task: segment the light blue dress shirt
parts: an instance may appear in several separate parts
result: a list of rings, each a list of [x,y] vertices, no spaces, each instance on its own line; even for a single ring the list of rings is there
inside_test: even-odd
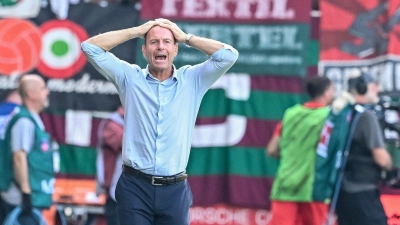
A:
[[[177,70],[174,65],[173,76],[161,82],[150,74],[148,68],[142,69],[137,65],[128,63],[119,59],[111,53],[106,51],[95,45],[83,42],[82,48],[88,60],[104,77],[115,85],[118,91],[120,99],[125,111],[125,121],[123,143],[123,163],[148,174],[164,176],[173,175],[185,171],[189,158],[192,136],[196,118],[203,96],[213,83],[223,75],[234,64],[238,57],[238,51],[231,46],[226,45],[210,56],[208,60],[200,64],[192,66],[183,66]]]

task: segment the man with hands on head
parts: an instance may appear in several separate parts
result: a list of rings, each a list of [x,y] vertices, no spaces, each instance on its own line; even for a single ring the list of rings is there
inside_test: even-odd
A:
[[[166,19],[157,19],[146,22],[142,25],[122,30],[108,32],[92,37],[81,44],[87,58],[102,75],[116,86],[125,112],[125,121],[122,156],[123,160],[123,172],[120,177],[115,192],[117,203],[120,224],[169,224],[180,225],[189,224],[189,209],[192,203],[192,196],[185,172],[190,152],[192,136],[196,118],[203,96],[215,81],[225,74],[238,58],[238,51],[230,46],[217,41],[185,33],[174,23]],[[114,47],[134,38],[145,38],[142,48],[142,52],[148,63],[147,67],[143,69],[137,65],[128,63],[119,59],[108,51]],[[178,43],[182,43],[195,48],[207,54],[210,58],[201,64],[184,66],[178,69],[173,65],[173,61],[178,52]]]

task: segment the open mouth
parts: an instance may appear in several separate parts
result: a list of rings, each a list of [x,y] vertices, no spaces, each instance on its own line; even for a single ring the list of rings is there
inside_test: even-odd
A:
[[[160,54],[158,55],[156,55],[155,58],[157,60],[164,60],[168,57],[166,55]]]

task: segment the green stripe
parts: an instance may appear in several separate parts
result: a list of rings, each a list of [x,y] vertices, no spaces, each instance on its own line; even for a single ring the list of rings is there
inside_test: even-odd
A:
[[[43,113],[52,115],[53,116],[65,116],[66,112],[66,110],[58,109],[54,109],[50,107],[48,108],[46,108],[43,112]]]
[[[281,93],[260,91],[252,90],[249,99],[246,101],[237,101],[226,98],[224,89],[211,89],[205,94],[199,112],[199,117],[223,117],[229,114],[242,115],[248,118],[272,120],[280,120],[282,117],[286,109],[298,103],[304,102],[305,98],[305,94],[293,93]]]
[[[265,155],[265,148],[226,147],[212,147],[208,148],[192,148],[187,170],[190,175],[202,176],[209,175],[219,175],[230,174],[246,176],[260,177],[271,177],[275,176],[278,163],[278,160],[270,158]],[[78,175],[96,175],[96,148],[81,147],[69,145],[61,145],[59,150],[60,154],[60,173]]]
[[[307,44],[308,47],[306,53],[306,63],[308,66],[317,65],[318,65],[319,57],[319,41],[312,40],[310,39]]]
[[[256,177],[271,177],[275,176],[278,164],[278,160],[267,157],[265,153],[265,148],[256,148],[234,147],[210,147],[208,148],[192,148],[187,169],[188,174],[195,176],[220,175],[229,174]]]
[[[60,145],[59,151],[60,155],[60,173],[66,174],[81,175],[96,175],[96,148],[90,147],[81,147],[70,145]]]

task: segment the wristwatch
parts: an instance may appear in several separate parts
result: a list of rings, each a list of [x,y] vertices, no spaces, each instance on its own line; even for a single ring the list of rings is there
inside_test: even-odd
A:
[[[189,44],[190,38],[194,35],[189,33],[186,35],[185,44],[187,47],[191,47],[190,42]]]

